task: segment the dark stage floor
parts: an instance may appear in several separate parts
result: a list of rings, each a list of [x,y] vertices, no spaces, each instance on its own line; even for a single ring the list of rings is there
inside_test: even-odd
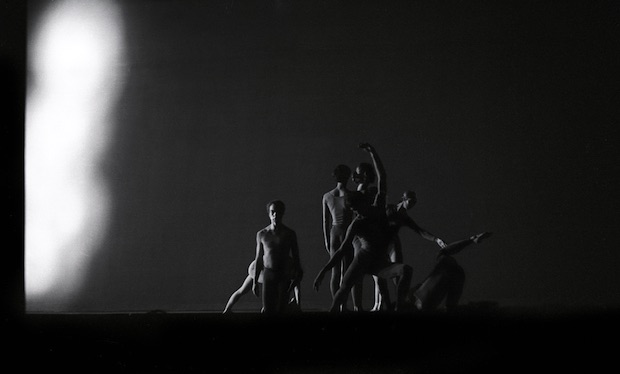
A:
[[[617,353],[615,340],[618,335],[618,311],[609,309],[572,312],[543,312],[493,309],[489,310],[464,310],[450,314],[444,312],[405,314],[367,313],[329,314],[325,312],[307,312],[277,316],[267,316],[256,313],[236,313],[228,315],[217,313],[32,314],[4,319],[5,365],[13,362],[20,371],[29,372],[39,369],[84,372],[135,372],[296,373],[361,373],[530,372],[544,370],[563,371],[568,369],[587,372],[615,365]]]

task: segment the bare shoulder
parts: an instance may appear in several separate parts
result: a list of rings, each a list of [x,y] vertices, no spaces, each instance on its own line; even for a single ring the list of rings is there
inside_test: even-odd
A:
[[[335,196],[335,189],[333,189],[323,194],[323,200],[332,200]]]
[[[269,226],[268,226],[264,228],[263,228],[257,232],[256,236],[258,237],[262,237],[268,232],[269,228]]]
[[[325,202],[331,199],[331,191],[324,193],[322,197],[323,202]]]

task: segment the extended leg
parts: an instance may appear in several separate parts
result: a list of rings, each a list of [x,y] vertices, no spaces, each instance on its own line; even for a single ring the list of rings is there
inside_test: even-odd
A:
[[[474,235],[469,238],[451,243],[445,247],[440,250],[440,255],[453,255],[459,252],[469,245],[474,243],[478,244],[484,239],[488,238],[492,234],[489,232],[485,232],[478,234]]]
[[[346,301],[354,285],[355,285],[362,280],[365,273],[363,267],[359,263],[354,260],[350,265],[347,270],[343,278],[342,283],[340,288],[334,297],[330,308],[330,312],[335,312],[340,311],[342,306]]]
[[[447,311],[453,311],[457,307],[464,288],[465,278],[465,273],[462,267],[455,263],[455,266],[451,269],[450,276],[448,280],[446,299],[445,304]]]
[[[252,277],[248,275],[244,281],[241,287],[232,294],[228,301],[223,313],[227,313],[231,312],[232,307],[240,298],[251,290],[252,286],[252,281],[253,281]]]

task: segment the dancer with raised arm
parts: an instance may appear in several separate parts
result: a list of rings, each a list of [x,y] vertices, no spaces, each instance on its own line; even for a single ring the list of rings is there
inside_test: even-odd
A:
[[[347,195],[346,204],[354,213],[355,218],[349,227],[344,240],[340,247],[333,255],[328,263],[324,266],[316,277],[314,283],[314,288],[317,292],[325,274],[339,262],[356,236],[359,240],[360,246],[356,253],[352,262],[345,274],[340,288],[333,300],[330,311],[334,312],[338,311],[346,300],[353,286],[366,274],[375,275],[384,279],[398,278],[398,284],[395,310],[401,310],[405,305],[412,274],[412,270],[410,266],[403,264],[391,263],[387,251],[391,237],[386,212],[386,176],[384,167],[374,147],[367,143],[363,143],[359,146],[370,154],[377,176],[377,191],[372,205],[359,191]],[[389,303],[389,292],[382,295],[382,298]]]

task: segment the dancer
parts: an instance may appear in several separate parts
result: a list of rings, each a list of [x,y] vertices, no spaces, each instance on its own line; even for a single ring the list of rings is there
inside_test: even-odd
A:
[[[251,291],[253,283],[253,278],[256,261],[252,261],[248,268],[248,274],[242,284],[230,297],[223,312],[224,314],[232,312],[232,307],[238,302],[241,297]],[[301,297],[299,284],[291,285],[293,288],[293,296],[288,303],[287,311],[301,311]],[[292,257],[288,258],[289,263],[288,268],[292,270],[293,268]],[[262,284],[263,278],[263,273],[260,271],[258,282]],[[295,275],[292,271],[289,275],[291,283],[294,281]]]
[[[408,214],[408,210],[412,209],[418,201],[414,191],[409,190],[404,192],[399,203],[395,204],[389,204],[387,207],[387,215],[392,237],[389,249],[390,261],[397,263],[403,263],[402,245],[399,234],[400,229],[404,227],[409,228],[425,239],[436,243],[441,248],[446,246],[443,240],[420,227]],[[375,304],[372,311],[377,311],[382,309],[382,304],[380,286],[375,278]]]
[[[337,165],[332,174],[336,181],[336,187],[324,194],[322,199],[323,215],[323,231],[325,247],[330,257],[340,246],[344,238],[346,231],[352,220],[352,212],[345,207],[345,197],[350,192],[347,187],[348,180],[351,176],[351,169],[345,165]],[[333,266],[330,282],[330,289],[333,297],[340,287],[342,277],[351,261],[353,257],[353,247],[351,246],[346,251],[339,266]],[[342,308],[346,310],[346,303]]]
[[[445,301],[445,306],[447,311],[453,311],[458,305],[464,287],[465,277],[465,273],[463,269],[452,256],[458,253],[471,244],[478,244],[484,239],[492,235],[489,231],[471,236],[470,238],[451,243],[440,250],[438,254],[436,262],[433,269],[422,283],[411,289],[409,297],[410,301],[414,304],[416,309],[424,311],[436,309],[441,303]]]
[[[374,184],[376,179],[376,175],[373,167],[374,166],[366,162],[361,162],[356,167],[352,177],[353,182],[357,185],[356,190],[368,199],[369,203],[372,204],[378,189]],[[351,293],[354,306],[354,311],[363,311],[363,285],[364,277],[361,277],[351,289]],[[354,237],[352,244],[354,249],[354,253],[357,253],[361,245],[358,237]],[[374,280],[377,287],[377,292],[379,292],[379,285],[387,287],[387,283],[373,275]]]
[[[267,203],[267,209],[271,224],[257,232],[256,239],[257,246],[256,250],[255,267],[252,282],[252,291],[257,297],[261,292],[258,287],[259,273],[263,273],[262,291],[263,313],[269,313],[280,312],[284,311],[288,295],[288,291],[298,285],[302,279],[303,273],[301,266],[296,232],[282,223],[286,205],[278,199]],[[291,284],[290,280],[290,266],[287,258],[292,256],[294,279]]]
[[[330,308],[330,312],[336,312],[346,300],[351,289],[366,274],[372,274],[384,279],[398,278],[398,290],[395,310],[399,310],[404,307],[411,279],[412,271],[411,266],[390,262],[387,251],[390,240],[390,232],[386,212],[386,177],[383,165],[375,149],[366,142],[359,146],[368,152],[372,158],[378,181],[378,186],[374,201],[371,205],[366,197],[359,192],[350,193],[346,199],[346,204],[354,213],[355,217],[348,229],[344,240],[340,247],[334,254],[328,263],[321,269],[314,282],[314,289],[318,291],[325,273],[338,263],[346,252],[346,246],[353,242],[354,237],[358,237],[360,246],[344,276],[341,286],[334,298]],[[389,292],[381,296],[389,304]]]

